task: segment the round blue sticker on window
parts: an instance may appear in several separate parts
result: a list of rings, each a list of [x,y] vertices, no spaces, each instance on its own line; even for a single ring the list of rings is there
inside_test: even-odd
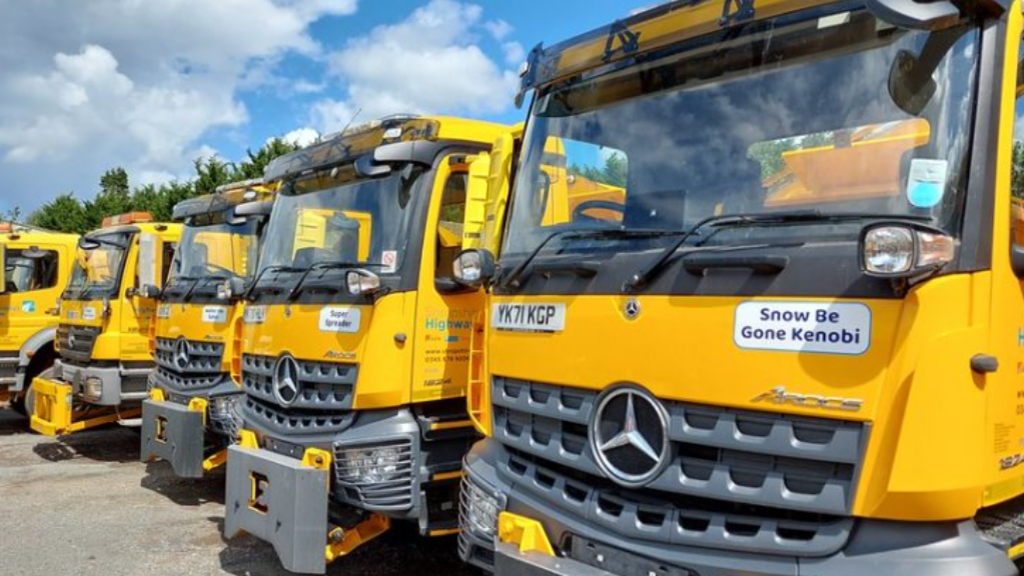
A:
[[[930,208],[935,206],[940,202],[943,192],[942,188],[938,183],[932,182],[918,182],[913,184],[908,192],[908,200],[914,206],[920,208]]]

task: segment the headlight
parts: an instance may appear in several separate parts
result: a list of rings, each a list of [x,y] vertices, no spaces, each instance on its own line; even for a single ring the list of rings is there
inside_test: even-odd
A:
[[[222,420],[227,420],[235,418],[242,394],[230,394],[232,395],[214,397],[210,399],[209,408],[210,416],[215,419]]]
[[[865,229],[861,240],[862,266],[865,272],[872,275],[891,277],[908,277],[931,271],[937,270],[952,261],[956,247],[954,239],[938,230],[917,228],[905,225],[884,224]]]
[[[97,377],[88,377],[85,381],[83,393],[86,398],[93,399],[99,399],[102,395],[103,384],[101,379]]]
[[[411,467],[410,448],[406,445],[369,448],[349,448],[336,450],[339,479],[352,484],[377,484],[391,481],[409,475]]]
[[[461,494],[461,521],[463,529],[467,529],[474,533],[487,539],[494,539],[497,533],[498,517],[504,506],[503,502],[496,496],[476,485],[468,476],[464,476]]]

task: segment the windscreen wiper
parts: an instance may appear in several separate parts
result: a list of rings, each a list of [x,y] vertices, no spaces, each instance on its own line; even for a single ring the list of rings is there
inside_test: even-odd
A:
[[[675,235],[685,233],[678,230],[649,229],[607,228],[586,230],[568,229],[560,230],[552,233],[547,236],[514,268],[505,276],[499,280],[498,285],[503,287],[515,284],[529,265],[549,242],[557,238],[563,238],[610,237],[614,238],[623,237],[650,237]]]
[[[319,262],[314,264],[305,270],[293,287],[289,290],[288,299],[293,300],[299,296],[303,291],[305,282],[311,273],[316,270],[333,270],[351,268],[380,267],[384,267],[384,263],[373,263],[369,262],[365,263],[342,261],[330,261],[326,262]]]
[[[183,300],[188,300],[191,295],[196,288],[199,283],[201,279],[200,277],[179,277],[180,280],[190,281],[191,283],[188,288],[185,292],[182,297]]]
[[[259,283],[266,272],[299,272],[301,269],[285,265],[274,265],[262,269],[256,276],[244,294],[243,299],[248,301],[256,294]],[[283,289],[279,288],[269,288],[265,287],[258,290],[273,290],[280,293]]]
[[[780,225],[792,225],[884,219],[926,221],[932,218],[923,216],[899,215],[887,213],[826,213],[814,209],[806,210],[752,214],[725,214],[710,216],[703,219],[687,230],[674,242],[664,249],[661,253],[645,266],[632,275],[623,286],[623,291],[634,291],[643,288],[660,272],[675,253],[692,237],[700,234],[702,229],[710,226],[716,228],[715,234],[719,229],[749,226]]]

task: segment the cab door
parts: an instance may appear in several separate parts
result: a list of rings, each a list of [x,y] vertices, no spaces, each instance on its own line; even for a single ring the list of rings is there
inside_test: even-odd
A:
[[[121,340],[121,360],[128,362],[147,362],[152,360],[148,337],[158,304],[156,298],[144,296],[143,286],[153,286],[161,290],[165,284],[170,265],[173,258],[174,243],[164,241],[161,237],[153,234],[143,233],[137,235],[130,252],[123,273],[123,280],[121,290],[124,313],[120,315]]]
[[[483,291],[461,287],[453,278],[453,261],[462,248],[469,170],[464,155],[452,155],[442,159],[436,169],[425,230],[418,288],[412,392],[413,401],[460,397],[465,394],[469,372],[470,348],[474,317],[482,310],[484,299]]]
[[[1000,170],[996,180],[994,224],[992,232],[993,250],[990,296],[981,290],[976,309],[990,304],[989,350],[977,350],[978,354],[990,355],[999,361],[994,372],[974,371],[975,384],[985,391],[988,408],[986,422],[986,449],[983,456],[984,505],[995,504],[1024,492],[1024,50],[1019,50],[1019,32],[1008,39],[1007,54],[1014,54],[1018,63],[1016,78],[1008,75],[1003,81],[1016,90],[1004,90],[1004,94],[1014,100],[1012,106],[1002,106],[1012,114],[1003,114],[1003,125],[1012,124],[1012,138],[1000,141],[998,153],[1002,161],[995,163]],[[977,274],[979,289],[985,274]]]
[[[55,246],[41,245],[15,245],[6,245],[4,272],[4,288],[0,295],[0,349],[17,350],[31,337],[54,323],[52,312],[63,286],[61,274],[61,258],[69,257]]]

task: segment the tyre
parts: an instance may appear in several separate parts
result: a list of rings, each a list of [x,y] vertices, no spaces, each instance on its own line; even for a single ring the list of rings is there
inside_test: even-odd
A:
[[[25,393],[23,393],[11,399],[10,404],[11,408],[16,412],[21,415],[27,417],[28,415],[27,411],[25,407]]]

